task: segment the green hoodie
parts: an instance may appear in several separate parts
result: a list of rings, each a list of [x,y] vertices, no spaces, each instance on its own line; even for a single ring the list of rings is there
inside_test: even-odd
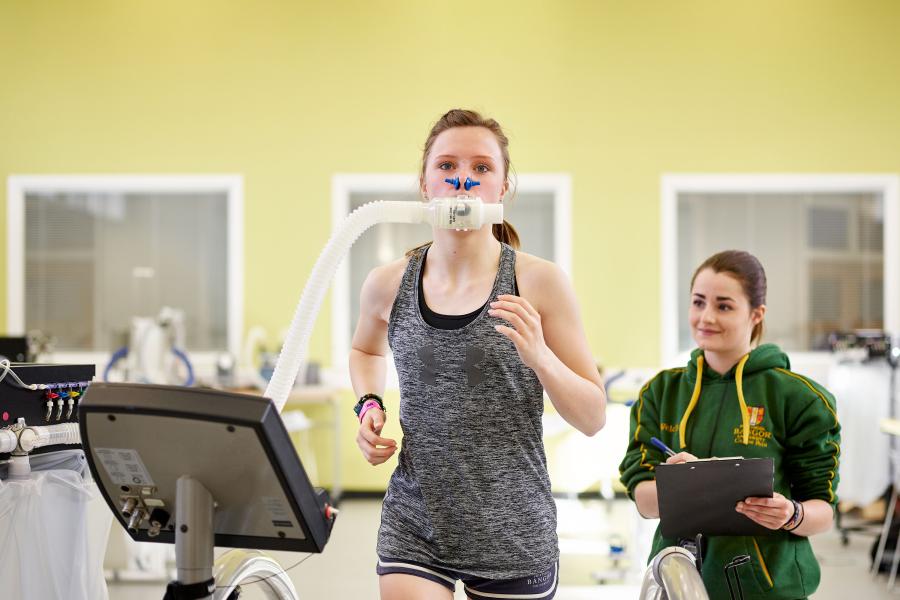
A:
[[[816,383],[791,371],[788,358],[775,344],[762,344],[723,376],[704,366],[701,350],[695,349],[686,368],[663,370],[644,386],[632,410],[628,451],[620,466],[621,479],[631,498],[638,483],[655,478],[655,468],[666,457],[649,442],[654,435],[675,451],[687,451],[701,458],[739,455],[747,458],[770,457],[774,459],[774,491],[798,500],[820,499],[835,505],[840,437],[834,397]],[[703,578],[711,599],[729,598],[723,568],[736,555],[748,554],[752,563],[737,568],[746,598],[791,599],[804,598],[816,591],[820,578],[819,568],[808,539],[779,529],[770,535],[752,537],[710,536],[703,564]],[[657,528],[651,558],[663,548],[677,543],[676,539],[663,538]],[[702,371],[698,385],[697,370]]]

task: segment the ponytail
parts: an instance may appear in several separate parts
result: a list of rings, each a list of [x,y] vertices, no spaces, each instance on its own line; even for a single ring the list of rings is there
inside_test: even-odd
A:
[[[753,327],[751,335],[751,344],[760,345],[764,331],[764,323],[765,322],[761,321]]]
[[[409,258],[417,254],[427,248],[431,246],[433,242],[430,241],[413,248],[406,251],[404,257]]]
[[[516,230],[508,221],[504,220],[502,224],[496,224],[492,225],[492,232],[495,238],[502,243],[506,244],[517,250],[521,248],[520,238]]]

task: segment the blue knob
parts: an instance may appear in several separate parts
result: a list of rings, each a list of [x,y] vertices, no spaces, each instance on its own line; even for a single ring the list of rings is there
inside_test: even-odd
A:
[[[465,182],[464,185],[465,190],[468,191],[473,187],[480,185],[480,182],[478,181],[473,180],[468,177],[467,177]],[[458,190],[458,185],[457,188]]]
[[[460,189],[460,184],[459,177],[452,178],[454,179],[447,178],[446,177],[444,181],[454,186],[455,186],[456,191]],[[469,187],[468,178],[466,184],[466,188],[468,191]]]

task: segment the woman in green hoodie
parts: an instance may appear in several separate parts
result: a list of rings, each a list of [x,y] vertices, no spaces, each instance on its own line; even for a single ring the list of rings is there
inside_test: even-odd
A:
[[[654,468],[661,462],[675,463],[717,456],[769,457],[775,461],[773,498],[747,498],[734,509],[771,530],[771,535],[751,537],[719,536],[707,538],[702,570],[703,579],[711,598],[728,598],[724,566],[737,555],[750,555],[751,565],[737,568],[746,598],[799,600],[811,595],[819,584],[820,570],[807,537],[829,530],[836,501],[840,436],[834,398],[816,382],[791,371],[788,357],[774,344],[759,345],[765,315],[766,277],[759,260],[744,251],[725,251],[708,258],[695,272],[691,286],[690,328],[697,345],[687,366],[662,371],[644,386],[632,410],[629,447],[620,467],[621,479],[644,518],[657,518],[659,514]],[[678,453],[668,459],[650,443],[650,437],[657,437]],[[678,540],[663,538],[657,528],[651,557],[664,547],[677,544]]]

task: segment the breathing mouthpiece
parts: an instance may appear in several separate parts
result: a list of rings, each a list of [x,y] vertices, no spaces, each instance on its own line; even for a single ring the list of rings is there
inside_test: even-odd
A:
[[[440,228],[461,230],[466,229],[480,229],[483,225],[503,223],[503,205],[499,203],[484,203],[479,197],[461,196],[449,198],[434,198],[427,205],[423,205],[424,211],[422,220]]]

